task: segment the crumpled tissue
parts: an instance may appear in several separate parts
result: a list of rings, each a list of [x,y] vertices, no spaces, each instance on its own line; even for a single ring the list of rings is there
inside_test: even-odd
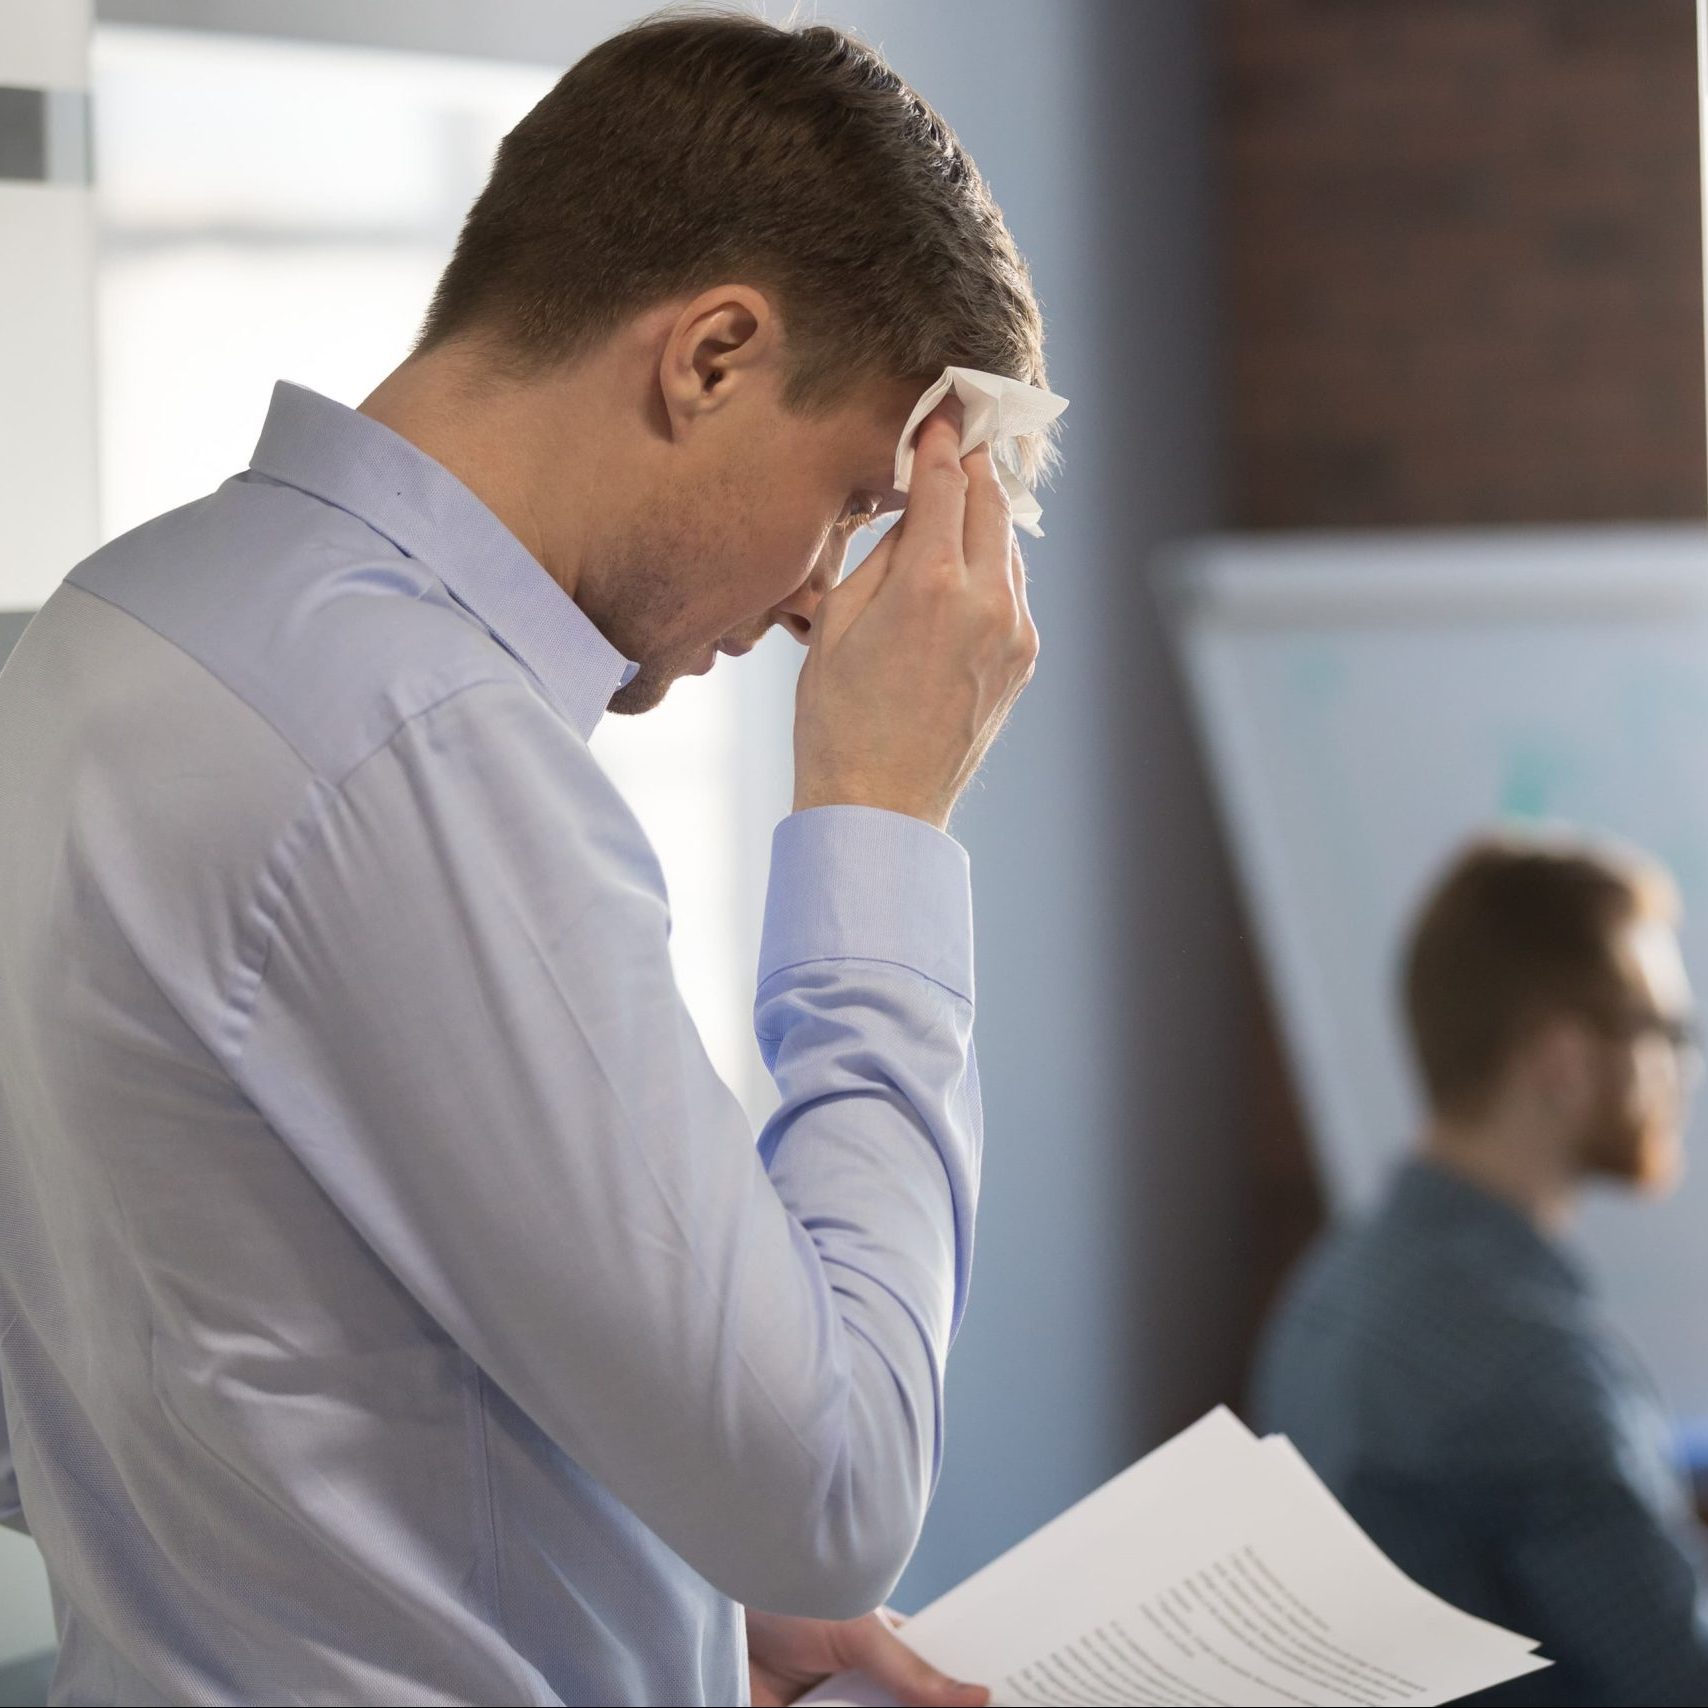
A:
[[[920,426],[935,407],[952,390],[964,406],[960,454],[966,456],[980,444],[990,443],[999,479],[1010,497],[1013,525],[1034,537],[1042,537],[1040,506],[1018,471],[1013,440],[1044,428],[1067,408],[1068,400],[1039,387],[996,374],[952,366],[920,397],[902,432],[895,459],[894,484],[898,494],[908,492],[914,458],[914,440]]]

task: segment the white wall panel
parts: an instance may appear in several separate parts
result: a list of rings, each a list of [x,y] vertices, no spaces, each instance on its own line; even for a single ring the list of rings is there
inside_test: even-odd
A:
[[[85,87],[90,16],[88,0],[8,0],[0,9],[0,82],[17,87],[80,88]]]
[[[34,607],[96,542],[92,202],[82,141],[91,13],[88,0],[5,0],[0,7],[0,89],[44,92],[40,101],[13,96],[5,111],[14,131],[0,150],[0,611]],[[23,1537],[0,1530],[0,1664],[53,1647],[55,1634],[45,1575],[35,1546]],[[13,626],[0,624],[0,659]],[[45,139],[32,165],[31,138]]]
[[[0,459],[0,609],[27,607],[38,603],[97,541],[93,347],[93,227],[85,151],[63,144],[83,127],[80,96],[88,87],[89,0],[9,0],[0,16],[0,88],[44,91],[39,118],[27,98],[13,97],[7,109],[13,127],[49,131],[39,167],[29,165],[28,137],[14,137],[4,156],[17,176],[0,176]]]
[[[0,391],[0,610],[39,606],[70,568],[97,544],[93,345],[93,242],[90,197],[86,187],[0,181],[0,372],[6,376]]]

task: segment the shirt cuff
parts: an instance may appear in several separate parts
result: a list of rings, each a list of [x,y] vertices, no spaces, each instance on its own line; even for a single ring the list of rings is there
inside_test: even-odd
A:
[[[919,819],[873,807],[833,805],[792,813],[775,830],[759,972],[759,985],[788,967],[812,961],[847,958],[889,962],[911,968],[971,1003],[974,986],[969,862],[965,849],[950,836]]]

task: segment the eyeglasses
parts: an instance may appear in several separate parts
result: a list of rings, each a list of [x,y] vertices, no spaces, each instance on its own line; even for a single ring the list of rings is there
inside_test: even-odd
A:
[[[1695,1016],[1679,1017],[1650,1013],[1630,1017],[1628,1024],[1632,1034],[1659,1036],[1677,1049],[1701,1052],[1703,1045],[1701,1026]]]
[[[1686,1068],[1694,1074],[1700,1070],[1704,1057],[1704,1045],[1701,1025],[1695,1015],[1672,1016],[1652,1011],[1637,1011],[1607,1023],[1605,1028],[1612,1034],[1628,1040],[1646,1036],[1660,1037],[1669,1045]]]

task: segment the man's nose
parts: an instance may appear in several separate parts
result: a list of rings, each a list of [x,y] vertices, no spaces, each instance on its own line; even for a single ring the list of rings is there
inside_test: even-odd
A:
[[[817,611],[824,598],[839,578],[846,550],[846,540],[833,537],[822,549],[808,578],[797,591],[774,607],[773,620],[785,627],[801,645],[809,644]]]

